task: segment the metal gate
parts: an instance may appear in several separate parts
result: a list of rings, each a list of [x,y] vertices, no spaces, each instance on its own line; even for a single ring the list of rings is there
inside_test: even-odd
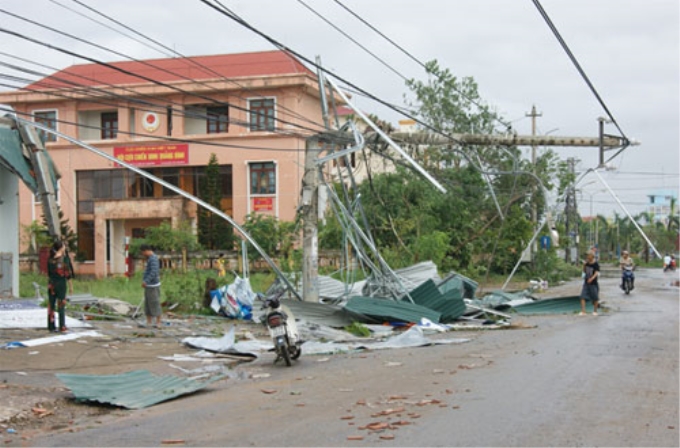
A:
[[[0,299],[13,298],[13,267],[12,265],[13,257],[11,253],[0,253]]]

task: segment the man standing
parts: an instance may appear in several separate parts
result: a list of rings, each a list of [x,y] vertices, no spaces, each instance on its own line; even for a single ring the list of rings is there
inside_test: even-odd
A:
[[[593,315],[598,316],[597,312],[599,304],[599,291],[598,278],[600,269],[599,264],[595,259],[595,256],[593,252],[588,252],[586,261],[583,266],[584,282],[581,294],[581,310],[580,315],[585,315],[585,303],[587,300],[593,302]]]
[[[147,327],[152,325],[152,318],[155,318],[155,327],[160,329],[161,323],[161,315],[162,313],[160,301],[160,285],[161,287],[159,261],[157,256],[149,245],[143,244],[140,248],[141,253],[145,257],[147,261],[143,277],[142,287],[144,288],[144,309]]]
[[[65,320],[65,311],[67,287],[73,295],[73,288],[72,279],[74,276],[74,270],[69,256],[66,250],[66,244],[62,241],[56,241],[50,249],[50,257],[47,264],[48,272],[48,330],[54,332],[58,331],[63,332],[67,331]],[[55,321],[55,309],[58,313],[58,327]]]

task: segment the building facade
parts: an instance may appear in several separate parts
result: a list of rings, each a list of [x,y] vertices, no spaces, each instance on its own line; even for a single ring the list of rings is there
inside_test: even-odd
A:
[[[200,187],[209,158],[215,153],[221,172],[222,210],[241,224],[253,212],[271,215],[287,222],[295,218],[304,166],[305,138],[323,129],[316,76],[296,59],[283,51],[253,53],[117,62],[104,65],[90,64],[71,66],[17,91],[0,93],[0,103],[11,105],[20,117],[33,120],[148,172],[193,195],[200,197]],[[45,145],[61,175],[58,201],[65,217],[78,236],[79,272],[99,276],[125,273],[125,239],[143,237],[146,228],[168,221],[175,226],[184,221],[196,228],[197,204],[65,138],[45,133]],[[19,192],[20,221],[23,226],[42,219],[41,205],[23,184]]]
[[[677,195],[677,191],[667,189],[669,190],[657,190],[647,194],[648,200],[647,211],[652,217],[653,215],[655,221],[660,221],[667,222],[668,219],[673,213],[678,214]]]

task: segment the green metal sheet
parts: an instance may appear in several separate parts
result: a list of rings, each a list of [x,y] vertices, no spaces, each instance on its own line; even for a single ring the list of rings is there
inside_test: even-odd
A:
[[[184,395],[192,393],[206,387],[211,383],[225,377],[225,375],[216,376],[204,381],[195,380],[173,376],[157,376],[146,370],[137,370],[121,374],[109,375],[55,374],[59,379],[71,390],[78,401],[91,401],[134,409],[144,408]]]
[[[455,272],[453,272],[436,285],[443,295],[452,290],[458,291],[462,298],[474,299],[478,287],[478,283],[471,279]]]
[[[31,191],[37,192],[37,182],[33,174],[30,161],[23,156],[21,142],[18,131],[4,124],[0,124],[0,163],[11,172],[19,176]]]
[[[451,288],[443,295],[433,280],[427,280],[410,292],[410,296],[416,304],[441,313],[440,322],[450,322],[463,315],[466,310],[466,306],[462,297],[461,290]],[[404,297],[404,301],[409,300]]]
[[[358,296],[350,298],[345,306],[347,310],[374,318],[380,321],[395,321],[413,323],[418,323],[424,317],[436,323],[440,322],[441,313],[417,304],[413,304],[409,302]]]
[[[519,314],[529,315],[532,314],[570,314],[580,312],[580,296],[570,296],[568,297],[536,300],[536,301],[530,303],[514,306],[513,309]],[[592,302],[586,302],[586,309],[590,312],[592,312]]]

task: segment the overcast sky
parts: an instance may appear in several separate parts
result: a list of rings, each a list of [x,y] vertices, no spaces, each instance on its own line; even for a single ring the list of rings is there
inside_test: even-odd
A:
[[[471,76],[477,81],[481,96],[522,134],[531,134],[531,121],[526,115],[534,104],[542,116],[536,120],[538,134],[597,137],[597,118],[606,114],[543,20],[531,0],[372,0],[339,0],[346,6],[423,62],[435,59],[458,77]],[[542,5],[626,135],[641,142],[616,158],[603,176],[634,215],[645,208],[647,193],[660,189],[678,190],[680,120],[679,111],[680,12],[678,0],[542,0]],[[318,54],[325,66],[364,89],[389,102],[401,105],[407,91],[403,79],[365,52],[295,0],[222,0],[223,4],[262,31],[312,60]],[[186,55],[212,54],[272,50],[271,44],[197,0],[79,0]],[[165,57],[152,49],[73,13],[63,6],[94,16],[72,0],[0,0],[1,8],[138,58]],[[405,77],[426,80],[423,68],[332,0],[304,0],[310,6],[360,42]],[[122,58],[0,14],[0,26],[110,62]],[[11,36],[1,35],[0,50],[59,68],[86,62]],[[589,215],[592,201],[593,212],[608,215],[619,209],[592,174],[584,180],[579,204],[582,215]],[[598,161],[597,148],[556,149],[561,158],[578,157],[580,170],[596,167]],[[356,98],[360,108],[396,123],[401,117],[371,101]],[[617,134],[615,126],[606,125],[605,133]],[[13,59],[0,55],[1,62],[18,63]],[[0,74],[12,73],[8,69],[0,67]]]

